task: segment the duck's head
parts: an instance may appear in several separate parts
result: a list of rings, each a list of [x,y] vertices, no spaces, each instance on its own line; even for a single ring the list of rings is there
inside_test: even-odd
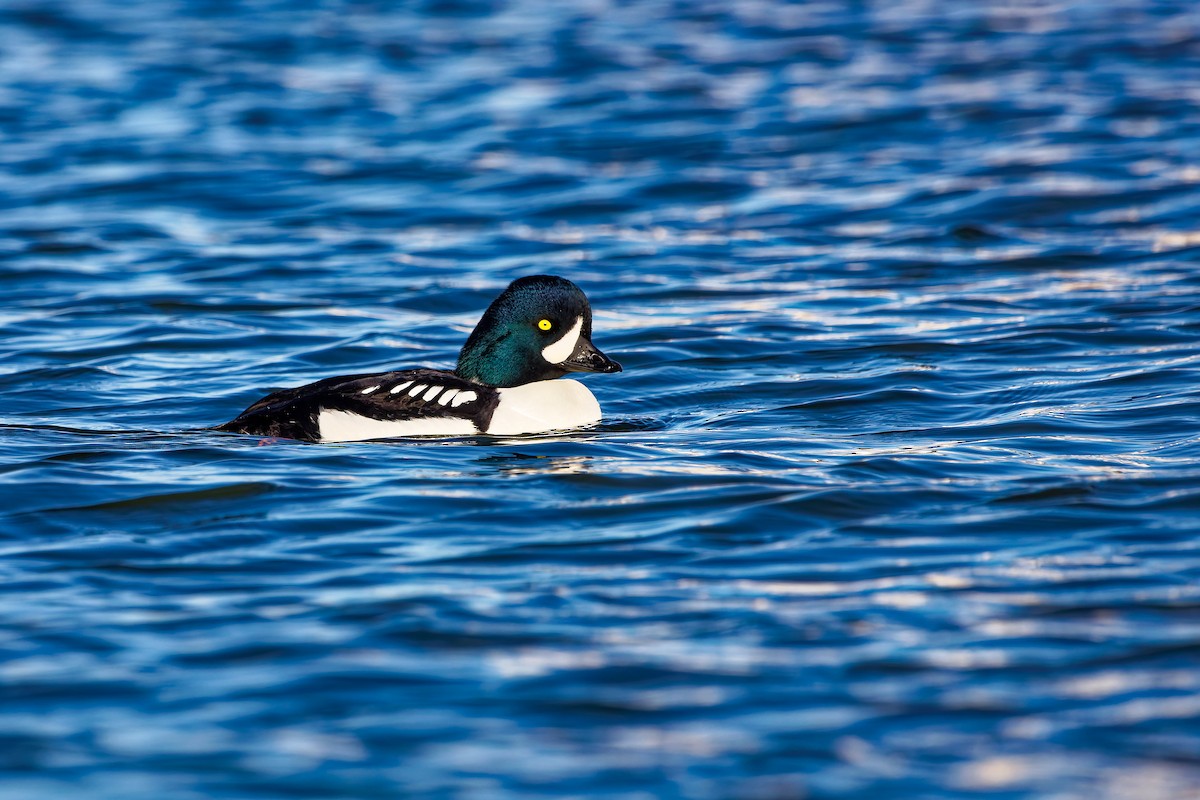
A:
[[[459,377],[496,387],[509,387],[560,377],[568,372],[616,373],[622,370],[620,364],[607,357],[591,343],[592,316],[587,297],[574,283],[556,276],[536,275],[521,278],[513,282],[492,302],[462,348],[456,370]]]

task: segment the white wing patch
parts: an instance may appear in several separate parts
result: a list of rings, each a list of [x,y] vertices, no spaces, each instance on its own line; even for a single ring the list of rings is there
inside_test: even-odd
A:
[[[577,317],[572,327],[558,340],[542,349],[542,355],[547,362],[554,364],[559,364],[568,359],[574,351],[578,342],[583,322],[583,317]]]
[[[381,385],[376,385],[366,388],[361,391],[361,394],[365,395],[370,394],[379,389]]]
[[[438,394],[442,392],[444,387],[435,385],[430,388],[425,394],[422,399],[426,402],[432,401]]]
[[[410,380],[400,384],[399,384],[391,388],[390,393],[395,395],[411,385],[414,381]]]
[[[477,399],[477,393],[473,391],[464,391],[457,394],[453,399],[451,403],[451,407],[456,408],[466,403],[471,402]]]
[[[415,397],[427,388],[428,388],[428,384],[417,384],[407,393],[411,397]]]
[[[471,435],[480,432],[470,420],[454,417],[430,417],[408,420],[380,420],[340,410],[320,409],[317,421],[322,442],[340,442],[411,436],[440,436]]]
[[[439,405],[445,406],[458,394],[459,394],[461,390],[452,388],[446,390],[446,392],[442,395],[438,401]]]

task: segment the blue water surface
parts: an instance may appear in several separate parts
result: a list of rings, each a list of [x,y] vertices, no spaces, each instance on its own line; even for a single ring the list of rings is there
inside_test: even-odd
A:
[[[1159,800],[1195,799],[1200,776],[1200,9],[1192,0],[773,2],[754,0],[322,2],[19,0],[0,4],[0,788],[4,800],[199,800],[235,798],[547,798]],[[338,374],[449,364],[484,307],[510,279],[555,273],[581,284],[595,307],[595,341],[627,371],[585,378],[606,410],[598,429],[545,437],[316,445],[206,432],[270,390]]]

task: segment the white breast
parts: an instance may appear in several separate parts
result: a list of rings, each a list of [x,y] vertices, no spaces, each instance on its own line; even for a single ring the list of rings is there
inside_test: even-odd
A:
[[[575,380],[547,380],[499,390],[499,403],[485,433],[496,435],[511,435],[577,428],[597,423],[601,420],[601,410],[597,401],[587,387]]]
[[[394,421],[376,419],[340,410],[321,409],[317,418],[322,442],[340,442],[411,436],[442,436],[471,435],[479,432],[471,420],[454,417],[428,417],[417,419]]]

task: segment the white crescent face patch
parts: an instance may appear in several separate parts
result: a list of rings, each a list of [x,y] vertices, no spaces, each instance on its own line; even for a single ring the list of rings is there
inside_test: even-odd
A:
[[[560,364],[571,356],[577,345],[582,327],[583,321],[582,317],[577,317],[573,325],[564,335],[554,342],[542,349],[542,355],[547,362],[554,364]]]

